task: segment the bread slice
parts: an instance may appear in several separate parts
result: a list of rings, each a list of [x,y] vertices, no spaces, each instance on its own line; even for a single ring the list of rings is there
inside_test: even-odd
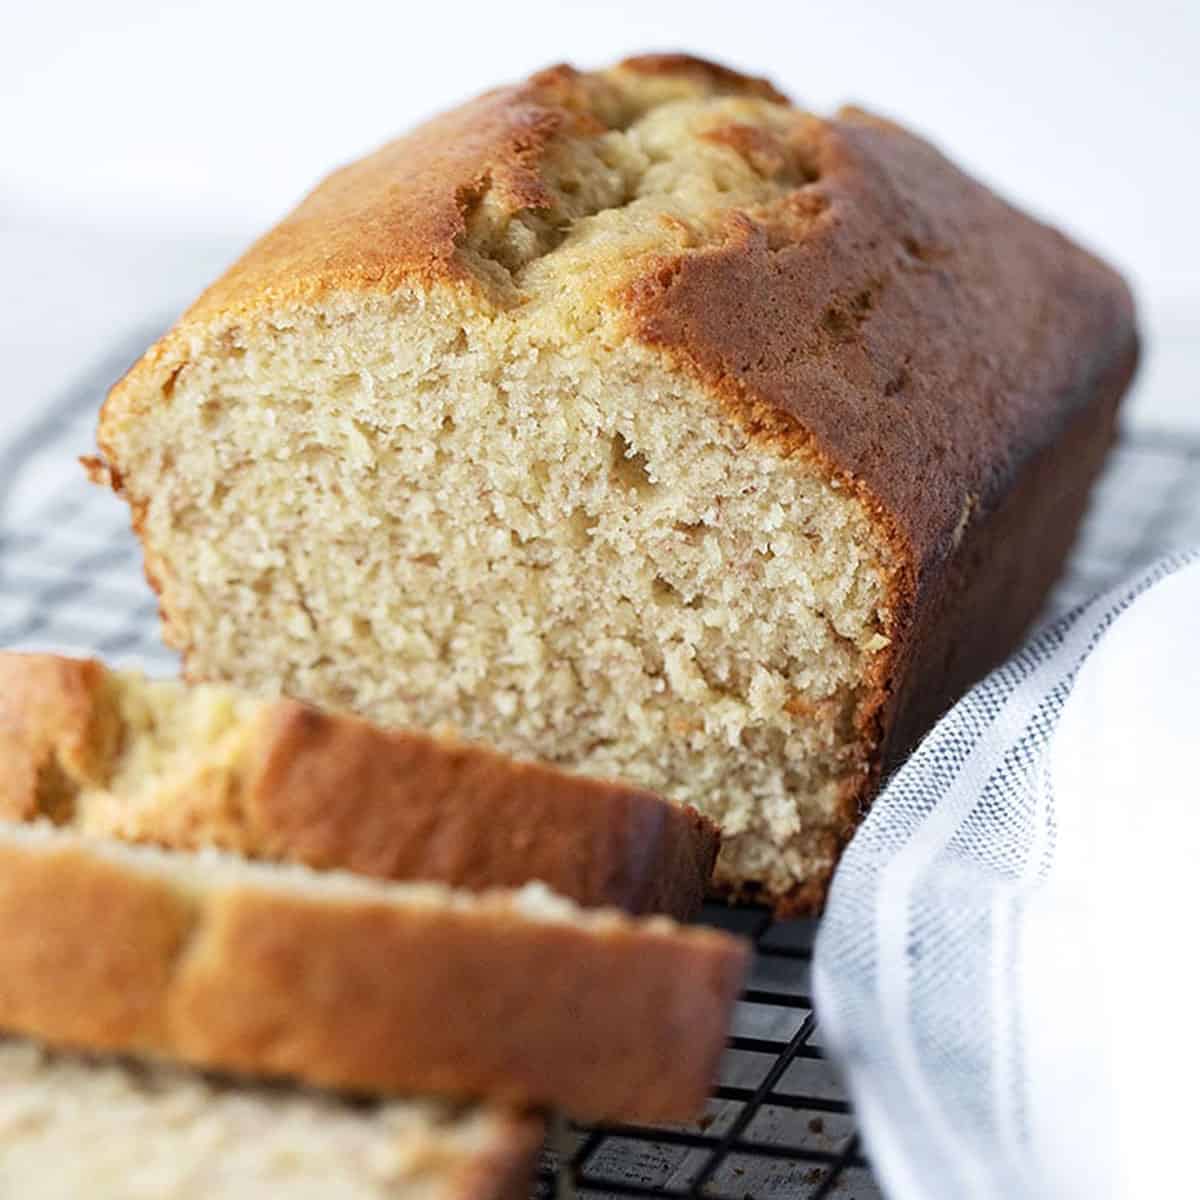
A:
[[[416,1092],[558,1107],[582,1119],[676,1119],[695,1115],[713,1078],[748,956],[742,941],[711,929],[681,927],[667,917],[631,919],[613,910],[585,910],[537,885],[476,895],[435,884],[385,883],[340,872],[250,862],[213,851],[186,853],[93,839],[41,823],[0,825],[0,1028],[76,1048],[145,1053],[204,1067],[374,1093]]]
[[[184,848],[214,846],[257,858],[297,861],[319,868],[343,868],[395,880],[429,879],[471,889],[518,886],[536,879],[582,904],[686,918],[697,911],[716,856],[717,836],[711,823],[644,791],[517,761],[456,740],[379,728],[351,716],[325,713],[291,701],[266,702],[225,687],[187,685],[108,671],[97,661],[0,652],[0,819],[27,820],[40,815],[79,831]]]
[[[837,854],[883,774],[964,688],[1016,645],[1060,568],[1107,447],[1138,350],[1130,295],[1114,272],[1054,231],[1019,213],[900,126],[851,108],[823,118],[794,107],[770,85],[691,58],[653,55],[587,74],[560,66],[484,95],[334,174],[207,291],[110,393],[99,427],[103,463],[92,467],[129,501],[171,644],[182,650],[188,674],[349,708],[393,725],[446,721],[505,750],[633,781],[701,810],[722,826],[719,884],[793,910],[819,906]]]
[[[180,1069],[119,1059],[57,1052],[27,1040],[0,1038],[0,1198],[42,1200],[335,1200],[525,1200],[543,1122],[483,1105],[459,1106],[427,1099],[377,1100],[349,1099],[288,1087],[250,1085]]]

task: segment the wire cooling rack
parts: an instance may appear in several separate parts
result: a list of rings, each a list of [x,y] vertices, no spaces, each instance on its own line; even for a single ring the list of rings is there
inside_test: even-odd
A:
[[[563,1179],[585,1197],[615,1196],[692,1200],[814,1200],[833,1194],[846,1200],[875,1200],[881,1195],[861,1151],[846,1093],[822,1052],[820,1027],[810,999],[813,921],[774,921],[763,910],[707,905],[701,919],[753,939],[757,951],[715,1089],[700,1123],[651,1128],[567,1126],[556,1135],[537,1176],[537,1193],[548,1198]],[[87,483],[75,458],[90,451],[98,399],[155,331],[146,328],[93,370],[0,455],[0,647],[94,654],[163,674],[176,669],[176,658],[159,643],[154,599],[142,578],[140,557],[123,503]],[[1200,543],[1200,440],[1140,432],[1117,446],[1072,561],[1049,606],[1047,616],[1065,610],[1168,549]]]

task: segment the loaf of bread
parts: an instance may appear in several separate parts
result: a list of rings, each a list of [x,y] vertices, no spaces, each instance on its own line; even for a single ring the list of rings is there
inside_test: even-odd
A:
[[[852,108],[823,119],[794,107],[769,84],[682,56],[649,56],[592,74],[559,67],[481,97],[333,175],[211,287],[109,394],[91,470],[128,500],[170,641],[193,679],[229,680],[406,726],[448,723],[505,751],[628,780],[699,808],[722,827],[719,886],[793,910],[819,905],[838,852],[884,773],[964,687],[1013,649],[1059,571],[1109,442],[1138,350],[1130,294],[1111,269],[964,175],[931,146],[896,125]]]
[[[684,1119],[700,1111],[717,1066],[748,956],[743,941],[713,929],[681,927],[667,917],[629,918],[614,910],[584,910],[540,885],[476,894],[429,883],[387,883],[347,873],[252,862],[211,851],[188,853],[91,838],[41,822],[25,825],[0,822],[0,1029],[70,1047],[165,1057],[200,1067],[368,1093],[429,1093],[508,1104],[558,1107],[582,1119]]]
[[[391,1200],[524,1200],[542,1130],[541,1121],[488,1106],[459,1106],[432,1100],[350,1100],[290,1087],[249,1085],[162,1065],[53,1051],[26,1040],[0,1038],[0,1196],[7,1200]]]
[[[711,823],[645,792],[506,758],[474,745],[407,732],[384,730],[351,716],[330,714],[290,701],[259,700],[227,687],[147,680],[135,673],[108,672],[98,661],[0,652],[0,819],[30,820],[40,816],[81,832],[186,849],[212,846],[251,857],[301,862],[317,868],[342,868],[394,880],[434,880],[473,890],[517,886],[537,880],[580,904],[687,918],[698,908],[716,856],[717,838]]]

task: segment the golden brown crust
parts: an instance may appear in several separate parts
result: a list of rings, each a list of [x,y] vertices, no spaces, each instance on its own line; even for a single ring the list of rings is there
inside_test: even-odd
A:
[[[303,863],[320,869],[341,868],[392,880],[433,880],[472,890],[516,886],[536,880],[587,907],[614,906],[636,914],[661,912],[683,920],[698,911],[717,854],[718,836],[711,822],[645,791],[508,758],[482,747],[399,730],[385,730],[352,716],[327,714],[288,700],[267,707],[246,750],[241,803],[222,812],[219,839],[204,818],[202,797],[183,797],[167,812],[142,817],[139,837],[175,848],[200,848],[215,841],[250,856]],[[0,746],[6,752],[0,778],[0,818],[26,820],[41,815],[69,822],[69,802],[46,796],[47,772],[60,775],[65,783],[105,786],[104,747],[117,737],[117,715],[99,697],[107,674],[100,662],[0,652]]]
[[[116,864],[68,849],[53,855],[33,853],[12,844],[0,846],[0,1026],[8,1030],[31,1033],[71,1045],[104,1050],[138,1050],[159,1047],[166,1037],[175,964],[192,931],[193,906],[163,879],[129,873]]]
[[[895,769],[929,726],[940,717],[953,700],[1005,656],[1039,614],[1069,552],[1090,497],[1090,490],[1116,434],[1118,411],[1137,365],[1137,341],[1130,336],[1082,389],[1087,401],[1076,404],[1063,429],[1025,462],[1009,490],[984,519],[970,521],[954,556],[945,566],[938,593],[921,607],[910,641],[911,660],[897,671],[897,683],[878,768],[883,776]]]
[[[254,852],[320,867],[341,867],[389,879],[434,879],[475,890],[539,880],[586,906],[616,906],[633,913],[665,913],[682,919],[697,912],[719,847],[715,827],[692,810],[680,810],[653,795],[621,784],[573,776],[546,766],[515,761],[476,745],[447,743],[412,732],[384,731],[353,717],[329,715],[296,703],[283,703],[271,712],[248,785],[246,812],[254,830]]]
[[[523,915],[502,892],[476,905],[396,904],[380,886],[378,897],[322,891],[319,876],[304,891],[273,882],[277,868],[263,867],[254,881],[190,882],[167,861],[187,857],[126,850],[120,858],[68,835],[56,834],[39,843],[10,837],[0,852],[0,1028],[76,1047],[148,1052],[209,1068],[303,1080],[321,1086],[382,1093],[416,1091],[560,1107],[583,1119],[685,1119],[699,1111],[715,1071],[748,956],[743,943],[718,932],[613,918],[600,926],[538,921]]]

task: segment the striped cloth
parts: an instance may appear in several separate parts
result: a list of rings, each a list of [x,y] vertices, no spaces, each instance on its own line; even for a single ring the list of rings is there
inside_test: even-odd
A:
[[[1200,911],[1200,792],[1195,775],[1200,738],[1200,553],[1171,557],[1050,625],[948,713],[884,790],[841,861],[814,953],[815,1000],[830,1047],[850,1086],[869,1155],[891,1200],[1200,1195],[1190,1144],[1200,1073],[1200,975],[1196,916]]]

